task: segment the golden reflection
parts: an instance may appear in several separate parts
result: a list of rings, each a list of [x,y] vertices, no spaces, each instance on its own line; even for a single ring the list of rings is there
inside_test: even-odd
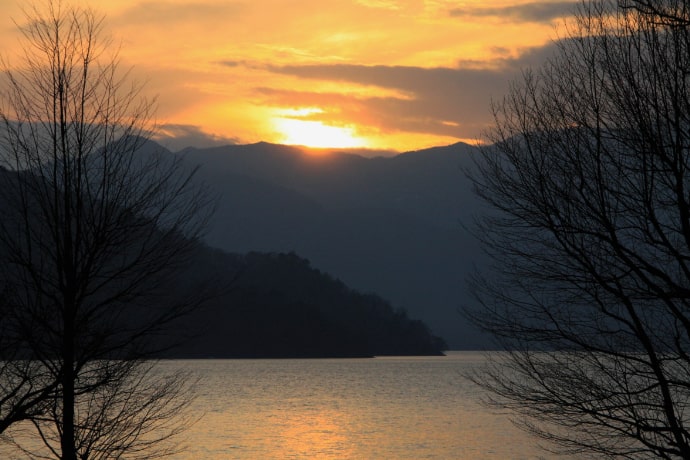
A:
[[[330,408],[314,408],[310,410],[299,410],[295,416],[289,416],[279,436],[281,446],[279,450],[284,458],[316,458],[315,455],[323,459],[348,459],[357,458],[357,447],[348,429],[350,422],[347,414]]]

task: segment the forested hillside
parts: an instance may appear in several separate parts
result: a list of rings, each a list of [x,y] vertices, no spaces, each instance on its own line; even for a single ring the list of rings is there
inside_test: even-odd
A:
[[[363,357],[381,355],[437,355],[447,348],[444,340],[434,335],[422,321],[411,319],[404,310],[395,308],[376,294],[362,294],[349,288],[340,281],[311,267],[310,262],[294,254],[274,254],[250,253],[246,255],[231,255],[216,250],[202,256],[206,259],[204,266],[189,268],[198,274],[207,269],[212,276],[220,275],[215,296],[207,305],[185,320],[181,327],[188,340],[180,347],[174,349],[166,356],[195,358],[340,357]]]

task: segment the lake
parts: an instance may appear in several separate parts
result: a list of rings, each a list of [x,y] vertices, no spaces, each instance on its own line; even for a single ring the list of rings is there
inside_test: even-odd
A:
[[[187,368],[202,379],[192,410],[203,418],[185,434],[189,450],[175,458],[180,460],[203,459],[533,459],[549,457],[535,446],[536,442],[511,424],[507,415],[490,411],[479,402],[481,391],[462,377],[464,373],[483,362],[482,353],[452,352],[447,357],[391,357],[368,359],[280,360],[202,360],[163,362],[162,366]]]
[[[341,459],[502,459],[538,459],[551,457],[536,447],[537,442],[512,425],[507,414],[497,413],[480,404],[481,390],[462,376],[484,362],[484,354],[475,352],[451,352],[445,357],[387,357],[367,359],[207,360],[180,360],[162,361],[159,365],[164,372],[184,369],[200,379],[190,411],[199,421],[180,437],[188,449],[172,458],[176,460]],[[15,451],[7,452],[0,443],[0,458],[27,458]]]

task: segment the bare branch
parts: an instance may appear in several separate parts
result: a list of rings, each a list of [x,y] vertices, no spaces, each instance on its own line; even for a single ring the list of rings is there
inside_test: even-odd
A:
[[[516,411],[524,428],[545,439],[555,451],[611,458],[690,458],[689,404],[690,398],[690,219],[690,35],[686,2],[584,1],[559,44],[557,53],[541,68],[526,72],[505,98],[494,105],[495,126],[490,135],[495,143],[482,149],[472,176],[477,194],[495,211],[479,223],[482,240],[494,263],[491,270],[476,276],[471,283],[480,307],[468,313],[481,327],[492,332],[508,353],[476,380],[493,392],[495,404]]]
[[[195,169],[146,141],[153,130],[153,102],[140,97],[141,86],[130,83],[127,72],[121,70],[109,39],[103,35],[103,18],[90,9],[65,7],[60,1],[49,1],[44,8],[28,7],[22,31],[25,45],[22,64],[5,68],[0,131],[0,249],[3,316],[0,329],[0,432],[20,420],[31,419],[47,448],[42,454],[63,459],[112,458],[149,458],[157,452],[166,452],[165,442],[181,428],[168,420],[187,405],[182,376],[157,376],[146,360],[162,345],[158,339],[169,324],[195,308],[203,296],[193,297],[179,288],[175,278],[196,249],[213,204],[206,190],[195,183]]]

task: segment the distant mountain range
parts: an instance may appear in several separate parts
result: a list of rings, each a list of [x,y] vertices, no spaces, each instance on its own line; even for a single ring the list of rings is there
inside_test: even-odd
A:
[[[120,303],[121,309],[113,310],[113,316],[101,315],[90,319],[91,333],[100,326],[117,330],[139,324],[174,304],[180,303],[194,308],[162,330],[153,332],[146,338],[158,357],[179,358],[268,358],[365,357],[385,355],[438,355],[449,348],[444,340],[434,335],[427,325],[377,295],[359,293],[333,277],[312,267],[309,261],[293,253],[230,253],[195,240],[186,240],[180,235],[173,243],[190,243],[190,251],[185,253],[185,260],[161,277],[149,279],[152,283],[146,293]],[[5,315],[0,333],[12,332],[27,319],[13,309],[24,288],[32,286],[16,275],[15,239],[7,238],[0,242],[0,271],[4,269],[0,290],[3,294],[0,304]],[[16,207],[14,201],[2,199],[0,203],[0,214],[19,234],[28,228],[36,238],[32,247],[42,262],[40,268],[50,275],[58,273],[50,268],[51,254],[40,252],[38,238],[42,231],[54,229],[45,224],[41,207],[47,200],[21,200]],[[0,188],[6,191],[16,190],[28,175],[0,168]],[[86,302],[98,303],[99,295],[108,298],[108,288],[118,283],[104,281],[103,271],[88,274],[95,278],[102,277],[88,286],[102,283],[97,291],[88,290]],[[37,313],[42,321],[52,321],[50,296],[45,293],[36,304],[47,308]],[[123,212],[133,222],[129,229],[146,227],[153,230],[146,218]],[[130,247],[117,246],[109,257],[121,257]],[[113,275],[113,280],[126,282]],[[116,236],[108,243],[116,244]],[[41,243],[50,239],[40,238]]]
[[[404,153],[391,157],[368,158],[340,151],[311,153],[299,147],[258,143],[201,149],[189,148],[181,152],[190,164],[201,165],[200,177],[218,193],[218,208],[209,226],[207,241],[209,245],[234,253],[261,252],[292,252],[311,261],[313,266],[332,275],[358,291],[375,293],[427,323],[435,333],[445,338],[452,349],[480,348],[487,345],[487,340],[472,328],[458,312],[468,300],[465,290],[465,277],[481,259],[477,244],[466,228],[471,227],[472,217],[480,208],[462,169],[471,166],[470,155],[475,148],[461,143],[449,146]]]

